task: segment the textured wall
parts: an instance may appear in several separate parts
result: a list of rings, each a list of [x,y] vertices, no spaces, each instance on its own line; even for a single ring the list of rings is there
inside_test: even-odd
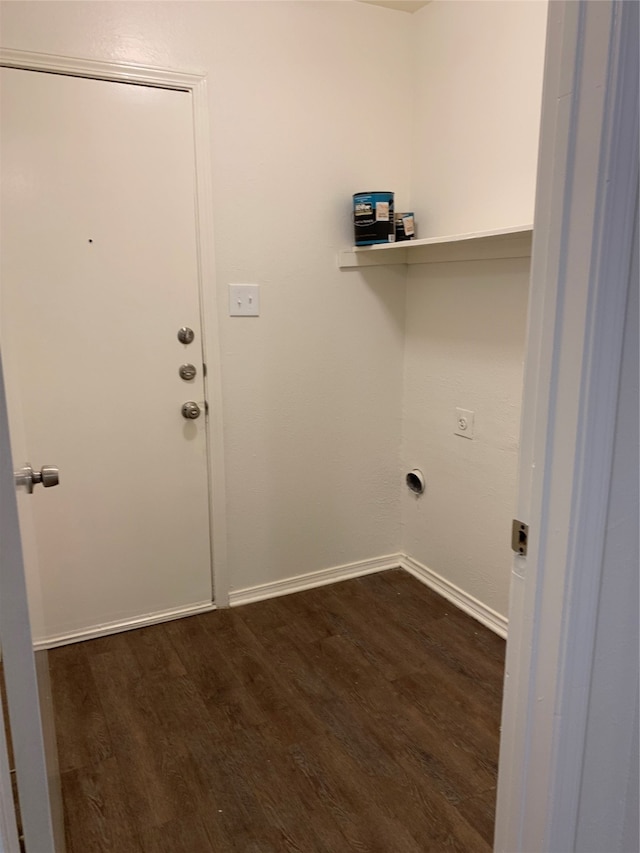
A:
[[[520,408],[530,260],[526,259],[411,265],[408,278],[404,400],[403,469],[421,468],[426,480],[425,495],[417,497],[403,490],[403,551],[500,614],[507,616],[511,560],[510,527],[515,502]],[[475,411],[475,438],[471,440],[454,435],[455,407]]]
[[[412,195],[420,237],[435,236],[531,224],[533,215],[547,10],[546,0],[520,0],[513,2],[466,0],[435,0],[413,15],[415,98],[413,146],[414,164]]]
[[[396,551],[399,543],[399,448],[404,308],[404,271],[375,270],[364,278],[337,270],[336,250],[352,242],[350,194],[364,189],[390,188],[407,200],[409,188],[409,160],[393,155],[392,137],[408,138],[410,130],[410,70],[406,58],[411,16],[357,3],[316,2],[66,3],[15,2],[3,5],[2,42],[5,47],[206,72],[209,76],[217,279],[220,308],[231,587],[236,589]],[[258,320],[226,318],[228,282],[255,282],[261,284],[262,315]]]
[[[403,492],[403,551],[483,603],[506,617],[511,557],[509,533],[516,493],[516,473],[529,271],[528,259],[410,266],[408,276],[403,418],[403,470],[420,467],[427,477],[427,491],[421,499]],[[412,196],[419,237],[439,236],[531,224],[533,217],[547,6],[544,0],[518,3],[434,0],[413,15],[414,109]],[[453,435],[455,407],[476,411],[474,441]]]

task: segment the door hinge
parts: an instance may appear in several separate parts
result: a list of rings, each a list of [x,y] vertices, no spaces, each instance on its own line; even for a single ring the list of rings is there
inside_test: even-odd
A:
[[[520,556],[526,556],[528,548],[528,540],[529,526],[515,518],[512,522],[512,537],[511,546],[513,551]]]

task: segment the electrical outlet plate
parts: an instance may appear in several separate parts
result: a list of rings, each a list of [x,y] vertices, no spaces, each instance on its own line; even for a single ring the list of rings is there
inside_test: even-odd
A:
[[[460,408],[455,408],[455,419],[454,434],[469,439],[474,439],[474,422],[475,412]]]
[[[259,316],[260,312],[259,284],[229,284],[229,316]]]

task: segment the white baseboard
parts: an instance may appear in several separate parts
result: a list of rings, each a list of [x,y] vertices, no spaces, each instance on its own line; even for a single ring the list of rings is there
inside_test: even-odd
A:
[[[463,611],[493,631],[501,637],[507,639],[508,619],[490,608],[477,599],[428,568],[413,558],[405,555],[401,561],[402,568],[426,585],[441,595]]]
[[[127,619],[106,623],[88,628],[34,641],[33,645],[34,651],[54,648],[81,641],[93,639],[104,636],[177,619],[214,610],[216,605],[206,601],[192,605],[179,607]]]
[[[320,570],[269,583],[262,584],[230,592],[228,601],[232,607],[281,596],[391,569],[402,568],[426,585],[503,638],[507,636],[507,619],[413,558],[402,554],[394,554],[377,558],[359,561],[333,568]],[[128,619],[117,621],[34,641],[34,650],[50,649],[77,642],[83,641],[214,610],[216,606],[210,602],[201,602],[194,605],[166,610]]]
[[[320,570],[270,583],[263,584],[230,592],[229,598],[231,606],[237,606],[293,593],[395,568],[401,568],[402,554],[395,554],[372,559],[360,561],[328,569]]]

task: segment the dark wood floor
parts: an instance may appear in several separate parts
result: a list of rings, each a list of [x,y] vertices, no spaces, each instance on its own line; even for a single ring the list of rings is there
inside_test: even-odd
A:
[[[424,853],[428,851],[491,851],[505,642],[399,569],[230,610],[224,610],[56,649],[50,653],[69,853],[208,853],[350,853]]]

